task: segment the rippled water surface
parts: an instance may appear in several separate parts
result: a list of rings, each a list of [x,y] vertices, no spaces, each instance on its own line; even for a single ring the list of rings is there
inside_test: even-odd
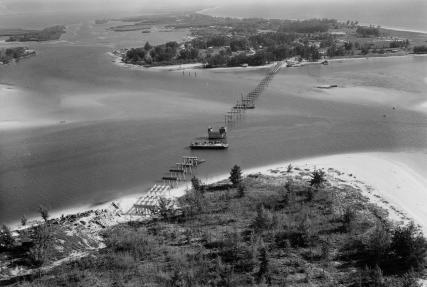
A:
[[[240,121],[229,125],[228,151],[192,151],[187,147],[191,141],[204,140],[209,125],[216,129],[223,125],[224,114],[244,95],[251,91],[266,74],[269,69],[207,70],[192,70],[190,76],[186,73],[124,67],[113,63],[114,58],[107,52],[121,48],[142,46],[147,40],[152,44],[164,43],[166,39],[181,41],[186,32],[144,34],[137,32],[116,33],[104,30],[110,25],[96,25],[89,19],[67,25],[67,32],[60,40],[49,43],[24,43],[37,51],[37,56],[23,60],[16,64],[0,67],[0,204],[0,223],[9,223],[20,218],[24,213],[28,216],[34,215],[40,203],[56,211],[72,206],[101,203],[121,196],[145,192],[185,155],[192,155],[207,159],[195,173],[203,180],[227,173],[234,163],[246,168],[311,156],[363,151],[427,150],[427,118],[425,112],[416,108],[426,101],[426,57],[413,57],[343,61],[331,62],[329,66],[313,65],[294,69],[282,68],[256,103],[256,110],[246,111]],[[339,84],[336,90],[321,90],[314,88],[320,84]],[[0,43],[3,48],[9,43]]]

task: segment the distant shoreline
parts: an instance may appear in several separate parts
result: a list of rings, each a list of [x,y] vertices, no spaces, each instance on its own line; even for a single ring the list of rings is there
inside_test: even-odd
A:
[[[427,30],[424,31],[410,28],[406,28],[385,26],[379,23],[373,24],[375,23],[359,23],[360,25],[364,25],[368,26],[370,25],[377,26],[381,26],[381,28],[389,30],[405,32],[419,33],[423,34],[427,34]],[[232,17],[238,19],[248,18],[246,17],[226,16],[219,14],[212,15],[205,12],[222,7],[221,5],[217,6],[208,8],[195,12],[195,13],[212,16],[221,17]],[[286,17],[282,18],[272,17],[274,18],[266,18],[269,19],[278,19],[301,20],[299,19],[290,19]],[[344,22],[348,19],[337,19],[339,21]]]

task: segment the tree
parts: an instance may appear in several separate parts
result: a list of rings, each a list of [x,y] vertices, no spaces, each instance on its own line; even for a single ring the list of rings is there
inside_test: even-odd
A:
[[[322,187],[323,187],[324,183],[325,181],[326,183],[325,173],[323,170],[319,170],[315,169],[311,174],[310,186],[314,186],[316,189],[317,190]]]
[[[191,179],[192,187],[194,191],[199,191],[201,188],[201,183],[200,179],[199,179],[193,175],[193,177]]]
[[[45,222],[48,220],[49,216],[49,210],[47,208],[42,205],[39,206],[39,211],[41,215],[41,216]]]
[[[245,196],[246,187],[245,185],[241,183],[241,185],[240,183],[237,189],[237,195],[240,199],[241,198]]]
[[[229,179],[233,185],[233,187],[236,187],[241,183],[242,179],[242,172],[240,166],[236,165],[235,164],[231,170]]]
[[[27,222],[27,218],[26,218],[25,214],[24,214],[21,219],[21,222],[22,226],[25,226]]]
[[[265,278],[267,284],[270,285],[271,283],[270,272],[270,268],[269,264],[270,260],[268,254],[268,252],[265,246],[262,246],[259,251],[258,261],[259,260],[260,261],[260,265],[259,270],[257,274],[257,284],[261,283],[263,278]]]
[[[147,51],[151,50],[152,46],[150,45],[148,41],[147,41],[144,46],[144,49]]]
[[[359,50],[360,46],[359,42],[355,42],[355,43],[354,45],[357,50],[358,48]]]
[[[27,254],[27,258],[30,264],[36,267],[41,267],[45,263],[48,258],[49,252],[49,243],[51,239],[52,235],[51,231],[47,225],[43,224],[36,227],[34,232],[33,239],[34,246],[29,250]]]
[[[4,224],[0,230],[0,246],[3,246],[7,248],[13,246],[14,240],[10,228],[5,225]]]

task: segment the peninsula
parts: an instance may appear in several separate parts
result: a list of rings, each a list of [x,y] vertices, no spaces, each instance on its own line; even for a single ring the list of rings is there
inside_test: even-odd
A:
[[[136,24],[113,27],[110,30],[119,31],[145,30],[150,27],[160,30],[169,29],[187,29],[189,34],[183,42],[168,42],[162,45],[152,46],[147,42],[144,47],[123,49],[119,52],[112,52],[122,58],[123,63],[147,66],[179,65],[198,62],[209,68],[216,67],[258,66],[277,61],[292,59],[292,64],[298,65],[304,62],[316,62],[322,59],[393,56],[414,53],[426,53],[427,48],[424,43],[427,39],[426,34],[410,32],[397,31],[359,24],[357,20],[342,22],[332,19],[285,20],[277,19],[247,18],[240,19],[208,16],[197,13],[181,13],[175,14],[145,16],[121,19],[126,22],[136,21]],[[105,21],[98,20],[97,23],[105,23]]]

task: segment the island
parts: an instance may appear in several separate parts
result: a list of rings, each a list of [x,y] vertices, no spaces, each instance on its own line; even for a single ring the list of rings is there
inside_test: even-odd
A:
[[[378,26],[366,26],[350,20],[343,22],[331,19],[285,20],[278,19],[214,17],[197,13],[186,13],[182,14],[145,16],[121,19],[126,22],[137,20],[136,24],[113,27],[109,29],[116,31],[144,30],[149,26],[153,26],[160,30],[188,29],[189,33],[186,40],[180,43],[176,42],[168,42],[162,45],[152,46],[147,42],[144,47],[126,49],[124,53],[119,53],[124,63],[144,66],[177,65],[198,62],[209,68],[218,67],[258,66],[277,61],[290,60],[289,66],[297,67],[308,62],[316,62],[322,59],[368,57],[379,57],[401,55],[406,55],[412,53],[425,53],[425,48],[426,35],[421,33],[385,29]]]
[[[36,53],[34,50],[30,50],[26,47],[10,47],[12,48],[2,49],[0,51],[0,65],[8,64],[9,63],[18,61],[20,59],[25,58],[36,55]]]
[[[65,33],[65,26],[61,25],[49,27],[42,30],[35,30],[13,29],[0,29],[0,36],[10,36],[5,42],[13,42],[42,41],[47,41],[60,39],[61,35]]]

